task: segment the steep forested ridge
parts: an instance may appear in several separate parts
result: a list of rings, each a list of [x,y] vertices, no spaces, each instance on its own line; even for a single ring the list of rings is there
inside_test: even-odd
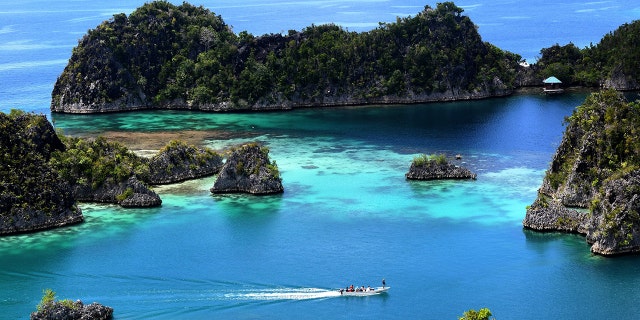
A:
[[[208,110],[280,109],[301,106],[404,102],[478,98],[509,93],[513,86],[519,57],[482,41],[474,24],[451,2],[442,3],[433,8],[428,6],[414,17],[399,18],[393,23],[381,23],[378,29],[362,33],[350,32],[334,25],[311,26],[299,32],[291,30],[287,35],[273,34],[256,37],[246,32],[234,34],[221,18],[204,8],[184,3],[177,7],[163,0],[144,5],[129,15],[119,14],[87,33],[73,50],[69,63],[58,79],[53,91],[51,109],[57,112],[104,112],[158,107],[163,108],[190,108]]]

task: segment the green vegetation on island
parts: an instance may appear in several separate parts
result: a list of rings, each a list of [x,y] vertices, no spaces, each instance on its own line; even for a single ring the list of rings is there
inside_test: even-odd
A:
[[[84,113],[129,110],[145,108],[188,108],[206,110],[252,110],[322,105],[338,105],[372,103],[395,103],[477,98],[507,94],[513,89],[520,57],[482,41],[476,27],[460,8],[449,2],[440,3],[434,8],[427,6],[415,16],[399,18],[393,23],[382,23],[374,30],[362,33],[350,32],[336,25],[312,25],[299,32],[292,30],[285,35],[271,34],[256,37],[246,32],[234,34],[221,18],[204,8],[184,3],[178,7],[165,1],[155,1],[143,5],[128,16],[120,13],[87,33],[73,50],[68,64],[56,82],[52,95],[51,111]]]
[[[477,311],[473,309],[464,312],[463,316],[458,318],[460,320],[487,320],[494,319],[496,318],[492,318],[492,314],[490,310],[487,308],[483,308]]]
[[[91,140],[82,138],[67,137],[61,134],[60,136],[66,147],[64,151],[57,151],[53,153],[50,163],[59,173],[60,177],[72,185],[79,184],[91,186],[94,191],[105,184],[117,184],[125,181],[134,175],[144,181],[149,177],[149,168],[145,159],[136,155],[122,144],[100,137]]]
[[[424,154],[420,154],[420,155],[414,157],[412,163],[414,165],[419,166],[423,166],[427,164],[432,161],[439,165],[445,164],[448,162],[445,154],[434,154],[428,155]]]
[[[597,45],[592,44],[582,49],[571,43],[562,46],[558,44],[541,50],[541,56],[533,67],[536,71],[540,80],[550,76],[555,76],[567,85],[577,85],[593,87],[610,87],[619,90],[640,90],[640,21],[634,21],[623,25],[603,37]]]

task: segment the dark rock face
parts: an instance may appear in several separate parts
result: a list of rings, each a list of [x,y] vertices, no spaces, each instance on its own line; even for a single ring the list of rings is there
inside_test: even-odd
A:
[[[640,170],[636,170],[620,178],[608,181],[603,187],[603,192],[594,197],[591,213],[581,212],[575,209],[565,207],[562,203],[542,195],[539,196],[527,211],[523,224],[527,228],[540,231],[558,231],[585,234],[587,242],[592,245],[591,251],[601,255],[615,255],[640,252],[640,199]]]
[[[608,255],[640,252],[640,170],[636,170],[617,179],[608,181],[603,187],[603,192],[595,199],[591,217],[588,221],[589,229],[586,235],[587,241],[592,244],[591,251],[603,255]]]
[[[149,160],[149,166],[150,172],[148,182],[152,184],[169,184],[212,175],[218,173],[223,165],[221,156],[209,150],[201,149],[178,142],[172,142],[166,147]]]
[[[162,201],[156,193],[135,177],[130,177],[126,182],[115,184],[106,184],[93,191],[90,185],[80,184],[76,185],[74,190],[75,198],[81,201],[108,203],[117,203],[124,207],[151,207],[160,206]]]
[[[229,157],[220,172],[213,186],[210,190],[213,193],[227,193],[242,192],[254,194],[269,194],[282,193],[284,190],[277,166],[269,160],[268,149],[255,144],[248,144],[235,149]]]
[[[429,161],[422,165],[411,164],[409,171],[405,175],[406,179],[417,180],[430,180],[453,179],[476,179],[477,175],[469,170],[450,163],[444,163],[440,164],[435,161]]]
[[[32,208],[13,208],[6,214],[0,215],[0,235],[5,235],[43,230],[61,227],[82,222],[84,219],[81,209],[76,206],[71,208],[58,208],[50,212],[46,212]]]
[[[104,320],[113,319],[113,308],[105,306],[95,302],[85,306],[80,300],[75,301],[71,307],[60,302],[54,302],[47,305],[41,310],[31,313],[30,319],[35,320],[50,320],[54,319],[58,320],[72,320],[81,319]]]
[[[83,221],[83,216],[81,211],[76,205],[70,186],[62,181],[55,170],[48,163],[51,153],[57,150],[64,150],[64,146],[56,134],[52,126],[44,116],[31,114],[7,115],[0,113],[0,235],[35,231],[58,227]]]
[[[628,76],[621,70],[620,66],[616,67],[611,73],[610,77],[604,81],[604,87],[611,88],[618,90],[626,90],[624,91],[633,90],[640,90],[640,85],[636,79],[632,76]]]
[[[561,204],[548,199],[544,197],[538,197],[529,208],[522,224],[528,228],[540,231],[561,231],[571,233],[585,233],[587,229],[587,214],[576,210],[565,207]]]

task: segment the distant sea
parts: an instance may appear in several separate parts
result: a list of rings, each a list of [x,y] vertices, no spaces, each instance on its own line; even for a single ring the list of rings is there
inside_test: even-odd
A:
[[[201,138],[201,143],[217,150],[252,140],[268,146],[282,173],[285,193],[277,196],[211,195],[209,191],[215,177],[155,188],[164,200],[161,208],[129,210],[109,205],[81,204],[86,223],[39,233],[0,238],[0,319],[25,319],[36,307],[45,288],[52,288],[60,297],[100,303],[114,307],[116,319],[455,319],[468,309],[490,308],[497,319],[634,319],[640,311],[640,257],[603,258],[591,254],[583,236],[522,230],[521,222],[536,193],[563,131],[563,120],[589,93],[575,90],[553,98],[534,92],[503,98],[463,102],[296,110],[289,112],[226,114],[178,111],[151,111],[95,115],[50,114],[49,105],[51,89],[81,35],[116,13],[133,11],[143,1],[27,1],[7,0],[0,3],[0,111],[7,112],[13,108],[43,113],[68,135],[85,136],[108,133],[146,141],[144,137],[185,132]],[[598,42],[603,35],[640,16],[640,5],[630,1],[497,1],[456,1],[477,25],[484,40],[534,61],[541,48],[571,42],[581,47]],[[335,23],[354,31],[369,31],[380,23],[419,13],[427,3],[412,1],[222,1],[198,2],[220,15],[235,30],[259,34],[299,30],[311,24]],[[477,181],[408,182],[404,176],[413,157],[421,153],[462,154],[458,163],[478,173]],[[379,286],[383,277],[391,288],[387,294],[364,298],[340,297],[336,289],[350,285]]]

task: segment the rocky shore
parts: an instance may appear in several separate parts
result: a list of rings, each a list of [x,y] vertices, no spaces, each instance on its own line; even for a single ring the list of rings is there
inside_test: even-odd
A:
[[[110,203],[118,204],[123,207],[132,208],[156,207],[161,205],[162,201],[160,197],[144,183],[134,176],[131,176],[127,181],[115,184],[107,183],[101,186],[97,189],[93,189],[90,185],[84,184],[78,184],[74,186],[74,195],[78,201],[87,202]]]
[[[30,318],[32,320],[50,320],[54,319],[67,320],[82,320],[86,319],[97,320],[108,320],[113,318],[113,308],[102,305],[96,302],[86,305],[82,301],[78,300],[77,301],[68,303],[57,301],[46,304],[38,311],[31,313]]]
[[[213,193],[234,193],[241,192],[259,195],[280,193],[284,192],[281,178],[275,161],[271,162],[268,155],[269,149],[255,143],[251,143],[240,146],[234,149],[222,168],[213,186],[210,190]]]

